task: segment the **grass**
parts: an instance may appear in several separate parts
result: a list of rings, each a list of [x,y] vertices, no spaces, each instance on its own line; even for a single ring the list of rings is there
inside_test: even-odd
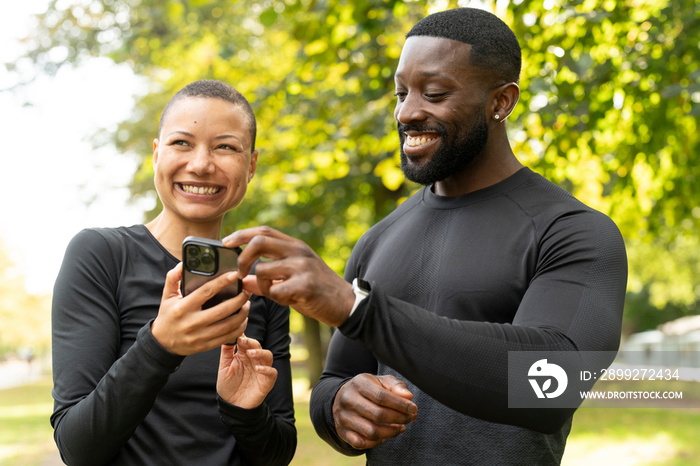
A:
[[[0,464],[7,466],[40,466],[47,457],[56,451],[52,436],[53,430],[48,420],[53,408],[51,395],[52,381],[50,377],[45,377],[29,385],[0,390]]]
[[[572,431],[569,437],[563,462],[564,466],[591,465],[589,464],[622,466],[631,465],[643,465],[686,466],[697,465],[700,458],[700,445],[697,441],[697,432],[700,432],[700,408],[690,408],[656,409],[652,408],[584,408],[578,410],[574,417]]]
[[[594,464],[598,466],[657,465],[686,466],[698,464],[700,457],[700,444],[697,440],[697,434],[700,430],[700,408],[657,409],[625,408],[586,408],[579,409],[575,416],[563,463],[564,466],[574,466]],[[48,419],[52,409],[51,391],[51,379],[46,377],[34,383],[20,387],[0,390],[0,463],[4,466],[40,466],[56,452]],[[336,452],[317,437],[309,418],[308,397],[303,380],[297,379],[295,383],[298,438],[298,447],[292,466],[311,466],[332,464],[336,466],[359,466],[365,464],[364,457],[348,458]]]
[[[53,431],[48,419],[52,411],[53,403],[51,396],[52,380],[47,376],[36,382],[23,386],[0,390],[0,466],[42,466],[49,457],[57,455],[57,451],[52,437]],[[317,436],[310,421],[308,399],[305,392],[306,383],[294,383],[302,393],[295,401],[296,421],[298,432],[298,447],[292,465],[297,466],[333,465],[342,466],[359,466],[365,464],[364,457],[346,457],[336,452]]]
[[[348,457],[337,452],[318,437],[311,422],[309,412],[309,384],[305,367],[300,364],[292,364],[295,413],[298,440],[297,447],[291,466],[364,466],[366,463],[364,455],[356,457]]]
[[[298,435],[298,444],[294,459],[291,464],[294,466],[325,466],[329,465],[338,466],[365,466],[365,459],[364,455],[357,457],[347,457],[335,451],[317,436],[309,418],[309,408],[308,401],[295,402],[296,419],[296,423]]]

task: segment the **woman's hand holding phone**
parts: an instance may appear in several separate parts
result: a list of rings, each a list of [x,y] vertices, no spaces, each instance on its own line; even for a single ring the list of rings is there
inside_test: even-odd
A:
[[[237,339],[245,331],[250,305],[247,294],[243,292],[212,307],[202,309],[203,305],[220,291],[238,281],[237,271],[223,274],[207,282],[183,298],[180,292],[180,282],[182,278],[182,263],[167,273],[160,307],[158,315],[152,325],[152,332],[157,341],[169,352],[183,356],[206,351]]]

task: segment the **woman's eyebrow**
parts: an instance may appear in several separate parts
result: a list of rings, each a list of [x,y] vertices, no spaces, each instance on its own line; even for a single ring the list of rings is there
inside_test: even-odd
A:
[[[240,141],[240,138],[237,136],[228,134],[224,134],[224,135],[215,136],[214,140],[215,139],[225,139],[232,138],[236,139]]]
[[[170,136],[174,134],[181,134],[190,137],[194,137],[194,135],[186,131],[182,130],[175,130],[177,131],[173,131],[166,136]]]

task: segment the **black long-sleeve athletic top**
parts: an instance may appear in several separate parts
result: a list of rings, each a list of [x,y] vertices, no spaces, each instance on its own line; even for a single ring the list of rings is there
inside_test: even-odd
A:
[[[69,244],[54,290],[52,315],[53,341],[54,412],[51,417],[55,439],[63,459],[68,465],[205,464],[228,465],[253,464],[289,464],[296,448],[289,348],[289,309],[264,298],[252,297],[246,335],[261,342],[263,347],[272,351],[278,376],[275,386],[261,406],[248,410],[228,404],[217,396],[216,386],[220,349],[183,357],[169,353],[153,337],[149,326],[159,310],[166,273],[179,262],[149,232],[143,224],[130,227],[82,230]]]
[[[370,464],[559,464],[575,409],[508,409],[508,351],[618,351],[627,274],[625,247],[618,229],[608,217],[586,206],[561,189],[525,167],[501,183],[455,198],[437,196],[428,187],[416,193],[359,239],[346,268],[345,279],[360,277],[372,283],[371,293],[332,338],[322,379],[312,391],[311,417],[318,434],[338,450],[348,455],[366,454]],[[331,408],[336,392],[344,382],[358,373],[392,374],[406,381],[418,407],[418,418],[403,434],[365,452],[352,449],[336,435]]]

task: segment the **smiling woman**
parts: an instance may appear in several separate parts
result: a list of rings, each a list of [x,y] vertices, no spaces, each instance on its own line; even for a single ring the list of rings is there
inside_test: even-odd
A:
[[[196,81],[178,92],[164,110],[159,134],[153,145],[154,180],[164,210],[148,225],[82,230],[69,245],[55,288],[53,307],[53,363],[55,408],[51,420],[61,457],[69,464],[151,464],[156,460],[170,464],[289,464],[296,448],[289,348],[289,309],[268,299],[243,293],[206,309],[201,308],[210,296],[239,279],[236,273],[223,274],[183,298],[177,286],[182,277],[181,246],[187,235],[218,239],[224,215],[241,203],[256,169],[255,118],[247,101],[233,87],[218,81]],[[236,348],[223,344],[236,339]]]
[[[165,116],[161,121],[160,138],[153,142],[153,159],[156,189],[165,207],[160,215],[146,226],[164,246],[178,257],[182,238],[191,235],[213,238],[218,237],[223,215],[242,201],[247,187],[255,172],[258,152],[253,149],[253,134],[248,113],[242,105],[218,98],[190,97],[186,98],[180,97],[163,112]]]

